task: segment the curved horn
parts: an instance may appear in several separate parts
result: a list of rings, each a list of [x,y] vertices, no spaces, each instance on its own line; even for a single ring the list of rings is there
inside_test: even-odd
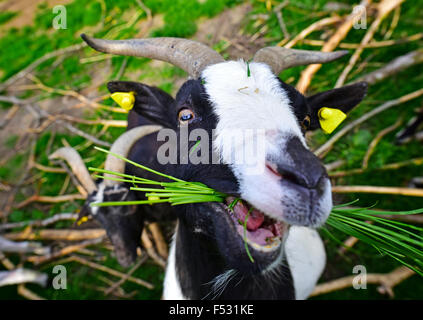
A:
[[[185,39],[166,37],[139,39],[119,40],[110,40],[98,39],[82,34],[81,36],[84,41],[95,50],[106,53],[131,56],[143,57],[165,61],[177,66],[186,71],[189,75],[195,79],[199,77],[202,70],[209,65],[225,61],[223,57],[211,48],[199,42]]]
[[[110,150],[112,152],[120,155],[126,158],[128,154],[135,142],[145,136],[155,132],[161,129],[161,126],[153,125],[146,125],[144,126],[136,127],[126,132],[119,137],[113,144]],[[108,154],[106,159],[105,166],[105,170],[108,170],[121,173],[124,173],[126,161],[117,158],[112,155]],[[106,179],[105,178],[104,183],[108,186],[119,184],[120,182],[112,180]],[[118,178],[118,177],[111,174],[104,174],[105,177],[109,177]]]
[[[97,187],[90,175],[82,159],[79,154],[74,148],[68,147],[64,147],[57,150],[49,156],[49,159],[62,159],[67,161],[70,166],[72,171],[85,189],[86,189],[89,194],[97,190]]]
[[[339,58],[348,53],[346,50],[331,52],[326,52],[292,49],[273,46],[275,47],[266,47],[258,50],[254,56],[253,61],[266,63],[270,66],[274,74],[278,75],[283,70],[295,66],[330,62]]]

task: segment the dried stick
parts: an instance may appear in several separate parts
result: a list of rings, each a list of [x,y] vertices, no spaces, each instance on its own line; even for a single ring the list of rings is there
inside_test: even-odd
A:
[[[37,284],[44,287],[47,285],[48,278],[47,274],[32,270],[19,267],[15,269],[7,271],[0,271],[0,287],[4,286],[21,284],[22,283],[32,283]]]
[[[20,79],[24,77],[31,72],[36,69],[39,65],[48,60],[55,57],[64,55],[81,49],[86,46],[86,43],[81,43],[73,45],[68,47],[56,50],[46,54],[38,59],[22,70],[16,74],[0,85],[0,91],[2,91]]]
[[[9,213],[13,206],[13,203],[15,199],[15,197],[20,186],[23,184],[27,177],[32,167],[34,162],[35,152],[36,142],[34,138],[31,143],[30,153],[29,155],[27,164],[25,169],[21,177],[18,182],[14,187],[10,194],[6,200],[5,204],[2,208],[2,211],[0,211],[0,216],[4,219],[6,219]]]
[[[372,168],[372,170],[395,170],[405,166],[412,165],[423,165],[423,158],[414,158],[416,159],[412,159],[400,162],[388,164],[382,166],[378,168]],[[363,173],[367,171],[367,167],[366,169],[360,168],[356,168],[358,169],[354,169],[345,171],[340,171],[332,173],[329,173],[330,178],[334,178],[341,177]]]
[[[100,104],[94,101],[89,99],[83,95],[73,90],[68,90],[53,88],[49,87],[42,83],[39,79],[32,75],[28,75],[27,78],[28,78],[35,83],[32,87],[27,86],[23,89],[27,90],[30,89],[37,89],[42,90],[49,93],[59,94],[65,96],[70,96],[80,101],[83,105],[87,105],[94,108],[99,108],[118,113],[127,113],[127,111],[121,108],[115,108]]]
[[[338,250],[338,254],[345,254],[346,251],[354,246],[359,240],[358,238],[351,236],[350,237],[346,239],[343,243],[343,244]]]
[[[379,132],[370,144],[368,149],[363,159],[362,163],[362,167],[364,170],[367,169],[369,160],[375,149],[378,144],[383,137],[396,129],[400,126],[402,122],[402,118],[399,118],[394,124],[390,126]]]
[[[45,166],[35,162],[33,165],[33,167],[41,171],[53,173],[66,173],[66,170],[63,168],[53,167]]]
[[[64,125],[63,126],[73,133],[74,133],[86,139],[91,141],[96,144],[108,147],[112,146],[111,145],[110,143],[100,140],[95,137],[80,130],[76,128],[70,124],[65,121],[61,120],[56,117],[51,115],[47,112],[35,104],[27,106],[35,110],[35,111],[39,116],[37,117],[43,117],[47,118],[47,125],[41,129],[43,129],[43,130],[54,121],[55,121]]]
[[[41,297],[30,290],[26,288],[24,284],[20,284],[17,288],[17,293],[27,299],[32,300],[46,300],[46,299]]]
[[[302,41],[306,37],[313,32],[317,30],[319,30],[323,27],[329,25],[339,22],[341,18],[337,16],[333,17],[331,17],[322,19],[312,24],[303,30],[296,36],[283,47],[290,48],[294,46],[300,41]],[[280,42],[276,45],[280,46]]]
[[[1,129],[7,124],[8,124],[11,119],[12,119],[19,109],[19,106],[15,104],[9,109],[6,115],[3,119],[0,119],[0,129]]]
[[[153,260],[155,262],[160,266],[163,268],[165,268],[166,263],[164,259],[157,253],[152,242],[149,237],[147,230],[144,227],[141,237],[142,244],[148,254]]]
[[[349,73],[355,65],[364,49],[364,46],[370,42],[381,23],[388,14],[402,3],[405,0],[383,0],[378,4],[377,9],[378,12],[376,18],[371,25],[366,34],[362,40],[359,46],[351,57],[348,64],[341,74],[336,83],[335,88],[341,87],[344,83]]]
[[[110,268],[90,261],[78,256],[72,256],[72,259],[69,261],[74,261],[84,265],[86,265],[92,268],[109,274],[116,277],[123,278],[126,276],[125,274],[116,270]],[[154,285],[144,280],[130,276],[126,280],[145,287],[149,289],[154,289]]]
[[[126,282],[131,275],[148,259],[148,254],[147,256],[146,254],[142,256],[130,270],[126,273],[124,277],[123,277],[119,280],[113,284],[105,291],[105,295],[108,295],[114,291],[118,288],[125,282]]]
[[[335,170],[340,167],[344,165],[347,162],[344,160],[338,160],[328,164],[325,164],[325,167],[328,173],[329,172]]]
[[[121,297],[128,298],[129,294],[125,294],[127,293],[120,287],[119,287],[112,293],[116,296]],[[98,279],[109,285],[109,286],[114,284],[115,283],[111,280],[105,277],[100,275],[101,276],[97,276]],[[100,287],[97,287],[104,295],[107,289],[107,288]]]
[[[290,3],[288,2],[290,1],[286,0],[285,1],[276,6],[273,11],[274,11],[278,20],[278,22],[282,32],[283,32],[285,40],[290,38],[290,35],[288,31],[285,23],[283,18],[282,9]]]
[[[394,215],[386,215],[380,216],[387,219],[400,221],[409,223],[418,224],[423,224],[423,215],[419,214],[418,215],[414,214],[410,215],[398,215],[392,214]]]
[[[58,213],[51,217],[43,220],[24,221],[20,222],[10,223],[1,224],[0,227],[0,231],[9,229],[25,227],[45,227],[55,223],[59,221],[70,220],[75,220],[78,218],[78,214],[74,213]]]
[[[374,186],[358,186],[332,186],[332,193],[362,193],[383,194],[387,194],[407,196],[423,197],[423,189],[415,188],[394,187]]]
[[[348,33],[362,13],[359,9],[357,12],[352,12],[337,30],[325,44],[322,48],[321,52],[330,52],[334,50],[342,40],[346,37]],[[316,72],[321,68],[322,64],[312,64],[307,67],[302,73],[296,87],[301,93],[305,93],[311,82],[311,80]],[[371,1],[362,0],[360,5],[367,7]]]
[[[15,269],[15,265],[0,251],[0,261],[6,269],[11,270]]]
[[[137,35],[136,34],[136,38],[140,38],[145,37],[148,31],[151,27],[153,23],[153,18],[152,14],[151,9],[146,6],[141,0],[136,0],[137,3],[144,12],[146,13],[147,17],[147,22],[145,26],[141,28],[141,29]]]
[[[353,82],[364,81],[371,85],[381,81],[387,78],[412,66],[423,62],[423,49],[420,49],[410,52],[405,55],[398,57],[391,61],[383,67],[368,74],[363,76]]]
[[[41,247],[43,246],[39,243],[29,242],[15,242],[4,238],[4,237],[0,236],[0,251],[6,253],[33,253],[39,255],[45,255],[50,253],[50,248],[46,247]]]
[[[80,130],[76,128],[70,124],[64,121],[60,120],[59,120],[56,122],[62,123],[67,129],[73,133],[82,137],[94,143],[94,144],[109,147],[111,147],[111,144],[107,142],[100,140],[95,137]]]
[[[125,120],[118,120],[110,119],[112,120],[102,119],[90,120],[77,118],[72,116],[63,114],[64,115],[58,115],[57,117],[64,120],[71,122],[74,122],[89,125],[102,125],[110,127],[119,127],[126,128],[127,126],[127,121]]]
[[[322,155],[325,151],[329,150],[333,145],[337,141],[352,129],[366,121],[376,115],[390,108],[406,102],[410,100],[414,99],[422,95],[423,95],[423,88],[403,96],[399,98],[388,101],[357,119],[344,127],[333,136],[324,144],[315,151],[315,154],[318,156]]]
[[[357,243],[358,243],[359,239],[353,236],[350,236],[344,241],[342,246],[338,249],[338,254],[344,254]],[[373,224],[373,221],[368,221],[364,221],[369,224]]]
[[[158,253],[165,259],[167,259],[168,255],[168,247],[160,228],[159,224],[156,222],[152,223],[151,223],[147,226],[151,233],[157,249]]]
[[[63,160],[58,160],[58,162],[61,166],[67,173],[66,180],[64,185],[59,193],[59,196],[63,194],[66,189],[67,185],[69,182],[69,177],[73,184],[77,189],[78,191],[85,199],[88,195],[88,192],[80,182],[73,172]]]
[[[362,47],[366,49],[371,48],[378,48],[402,44],[419,40],[423,39],[423,33],[418,33],[413,35],[398,39],[391,40],[377,41],[372,41]],[[300,42],[309,45],[322,47],[325,43],[325,41],[319,40],[305,39]],[[360,44],[354,43],[341,43],[337,46],[342,49],[356,49],[360,47]]]
[[[31,256],[27,258],[27,260],[35,265],[37,265],[45,263],[55,259],[69,254],[91,245],[99,244],[103,241],[104,237],[100,237],[94,239],[86,240],[80,243],[72,245],[67,246],[57,251],[40,257],[41,256]]]
[[[21,232],[11,233],[4,234],[3,236],[8,239],[17,241],[24,240],[52,240],[75,241],[79,241],[91,239],[96,239],[102,237],[106,235],[105,229],[85,229],[81,230],[67,229],[45,229],[33,231],[29,228]]]
[[[79,193],[77,194],[70,194],[58,196],[42,196],[35,194],[23,201],[16,205],[15,208],[19,209],[24,207],[33,202],[54,203],[65,202],[77,200],[83,200],[87,197]]]
[[[391,297],[394,297],[393,288],[398,284],[415,274],[414,271],[402,266],[389,273],[385,274],[366,274],[366,280],[368,284],[376,284],[380,286],[377,289],[379,293],[383,294],[387,294]],[[347,288],[353,286],[353,281],[356,275],[348,276],[317,285],[314,290],[310,296],[315,296],[320,295]]]
[[[394,15],[389,29],[384,36],[384,39],[389,39],[397,26],[400,18],[401,8],[400,6],[399,6],[395,8]]]

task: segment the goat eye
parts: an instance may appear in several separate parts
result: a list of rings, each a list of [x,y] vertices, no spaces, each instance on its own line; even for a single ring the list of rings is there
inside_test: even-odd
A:
[[[304,130],[307,130],[310,126],[311,121],[309,116],[308,115],[303,119],[302,124],[302,126]]]
[[[192,111],[189,109],[183,109],[179,112],[178,116],[179,122],[183,124],[185,124],[189,122],[194,119],[195,116],[194,115],[193,111]]]

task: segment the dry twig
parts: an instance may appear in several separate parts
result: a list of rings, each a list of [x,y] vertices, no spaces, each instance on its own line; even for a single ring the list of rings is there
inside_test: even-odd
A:
[[[319,30],[325,26],[333,24],[339,22],[341,18],[337,16],[333,17],[331,17],[322,19],[312,24],[303,30],[296,36],[285,45],[284,47],[289,48],[291,48],[301,41],[311,33],[317,30]],[[279,46],[282,44],[278,43],[277,45]]]
[[[145,254],[140,258],[130,270],[126,273],[124,277],[123,277],[119,280],[111,285],[105,292],[106,296],[107,295],[111,293],[121,286],[124,282],[125,283],[132,274],[148,259],[148,255]]]
[[[363,76],[353,82],[364,81],[371,85],[381,81],[416,64],[423,63],[423,49],[419,49],[414,51],[410,52],[405,55],[396,58],[387,64],[383,67],[368,74]]]
[[[342,40],[346,37],[348,33],[355,23],[356,19],[360,17],[362,13],[358,10],[357,12],[352,12],[337,30],[325,44],[322,48],[321,52],[330,52],[334,50]],[[311,80],[316,72],[321,68],[322,64],[314,64],[308,66],[301,74],[301,76],[297,84],[297,88],[300,92],[305,93],[311,82]],[[365,7],[369,6],[370,0],[362,0],[360,4]]]
[[[366,49],[369,48],[378,48],[402,44],[415,41],[421,40],[423,37],[423,33],[418,33],[413,35],[398,39],[379,41],[372,41],[362,47]],[[321,47],[321,46],[325,45],[325,41],[319,40],[305,39],[301,41],[302,43],[313,46],[317,46]],[[360,47],[360,44],[354,43],[348,43],[342,42],[344,43],[339,43],[338,47],[342,49],[356,49]]]
[[[402,118],[399,118],[394,124],[390,126],[379,132],[370,144],[368,149],[363,159],[362,163],[362,167],[364,170],[367,169],[369,160],[372,154],[373,154],[376,147],[382,138],[396,129],[400,126],[402,122]]]
[[[361,42],[360,45],[351,57],[348,64],[341,74],[336,83],[335,88],[341,87],[344,84],[349,73],[355,65],[364,49],[364,46],[370,42],[381,23],[388,14],[402,3],[405,0],[383,0],[378,4],[377,9],[378,13],[376,18],[371,25]]]
[[[93,239],[87,240],[86,240],[80,243],[67,246],[55,252],[42,256],[31,256],[27,258],[27,260],[35,265],[37,265],[45,263],[66,255],[68,255],[79,250],[88,246],[98,244],[102,242],[104,238],[105,237],[101,237]]]
[[[77,51],[88,45],[84,43],[80,43],[78,44],[72,45],[68,47],[59,49],[46,54],[38,59],[22,70],[16,74],[0,85],[0,91],[2,91],[20,79],[24,77],[37,68],[41,64],[46,61],[50,59],[58,56],[62,56],[69,53]]]
[[[378,168],[372,168],[372,170],[396,170],[402,167],[410,165],[423,165],[423,158],[414,158],[416,159],[412,159],[400,162],[388,164],[382,166]],[[353,169],[345,171],[340,171],[332,173],[329,173],[330,178],[334,178],[341,177],[363,173],[367,171],[367,167],[366,169],[360,168],[356,168],[358,169]]]
[[[358,186],[332,186],[332,193],[362,193],[383,194],[387,194],[407,196],[423,197],[423,189],[415,188],[392,187],[378,186]]]
[[[25,227],[45,227],[55,223],[59,221],[70,220],[75,220],[78,218],[78,214],[74,213],[58,213],[51,217],[43,220],[24,221],[20,222],[10,223],[5,223],[0,225],[0,231],[9,229]]]
[[[403,266],[402,266],[389,273],[385,274],[367,274],[366,277],[367,284],[375,284],[380,286],[377,289],[379,293],[383,294],[387,294],[391,297],[395,296],[394,295],[393,290],[394,287],[414,274],[415,272]],[[356,275],[352,275],[327,282],[328,283],[318,284],[310,296],[315,296],[320,295],[347,288],[353,286],[353,281]]]
[[[78,256],[72,256],[70,260],[70,261],[74,261],[84,265],[86,265],[92,268],[109,274],[116,277],[123,278],[127,276],[123,273],[105,266],[95,263]],[[144,280],[130,276],[126,280],[145,287],[149,289],[154,289],[154,285]]]
[[[27,229],[21,232],[8,233],[3,235],[7,239],[19,241],[24,240],[48,240],[79,241],[103,237],[107,234],[104,229],[85,229],[81,230],[69,229],[45,229],[33,231],[31,228],[27,228]]]

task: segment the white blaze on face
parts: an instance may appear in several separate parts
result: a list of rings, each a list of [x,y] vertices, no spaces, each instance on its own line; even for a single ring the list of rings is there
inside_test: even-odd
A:
[[[253,62],[249,64],[250,72],[248,77],[247,63],[243,61],[229,61],[209,66],[203,71],[202,76],[205,81],[204,85],[218,119],[216,130],[215,146],[219,151],[225,163],[231,163],[233,152],[230,143],[225,143],[227,134],[234,131],[243,131],[245,135],[249,135],[248,131],[265,132],[269,145],[265,146],[270,148],[278,142],[276,138],[282,134],[286,136],[298,136],[305,146],[305,141],[286,92],[281,87],[279,81],[266,64]]]

